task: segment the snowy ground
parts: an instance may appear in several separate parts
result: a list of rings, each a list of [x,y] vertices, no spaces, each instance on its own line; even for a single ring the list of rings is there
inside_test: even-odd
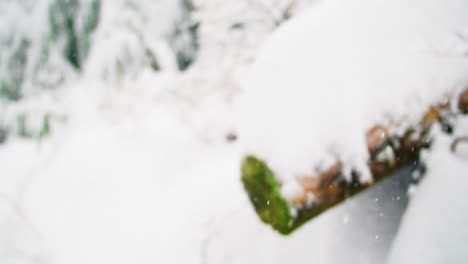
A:
[[[129,78],[114,86],[88,73],[84,77],[65,84],[61,89],[13,107],[8,111],[19,111],[24,107],[33,109],[45,107],[65,117],[53,119],[51,135],[39,141],[27,139],[12,138],[0,147],[0,262],[8,264],[197,263],[385,263],[389,253],[389,263],[463,263],[467,256],[468,230],[464,226],[468,204],[462,197],[467,190],[466,157],[448,158],[447,139],[441,136],[432,153],[425,158],[431,166],[425,180],[412,196],[407,213],[403,215],[408,202],[408,176],[414,168],[408,168],[369,191],[320,216],[289,237],[281,237],[258,219],[240,183],[240,161],[245,153],[245,138],[241,132],[238,141],[228,142],[227,134],[240,132],[238,114],[242,80],[248,75],[250,63],[264,39],[275,26],[274,18],[264,25],[255,24],[255,13],[244,13],[244,0],[223,9],[210,1],[194,1],[200,6],[207,5],[198,14],[211,23],[202,32],[201,51],[198,63],[185,74],[169,70],[156,73],[142,69],[136,78]],[[421,23],[436,17],[439,22],[435,37],[445,37],[445,29],[466,24],[466,18],[454,16],[466,13],[466,0],[412,0],[412,7],[429,7],[418,18]],[[365,9],[365,0],[349,13],[345,7],[333,5],[317,10],[317,23],[329,24],[337,30],[341,27],[328,19],[340,14],[353,14],[338,22],[354,31],[366,18],[374,18],[380,14]],[[438,80],[437,86],[456,83],[464,73],[467,59],[423,58],[417,54],[417,63],[445,63],[417,71],[419,77],[442,69],[448,79]],[[276,65],[287,69],[290,57],[285,53],[273,58],[264,57],[277,51],[273,46],[290,45],[283,41],[302,37],[297,32],[287,33],[287,26],[277,32],[272,41],[279,40],[260,53],[264,61],[275,60]],[[263,137],[275,120],[271,120],[258,132],[262,144],[275,144],[279,160],[291,151],[280,130],[271,134],[279,138]],[[242,34],[232,33],[227,44],[219,40],[225,35],[219,30],[235,23],[239,12],[246,23],[257,25]],[[442,45],[456,56],[465,51],[463,41],[449,37]],[[334,115],[329,125],[335,128],[350,127],[348,120],[337,125],[339,115]],[[288,25],[302,32],[301,23],[311,23],[303,16]],[[390,61],[412,54],[411,42],[406,53],[394,59],[390,53],[382,56]],[[376,21],[388,22],[400,6],[389,5],[396,9]],[[346,25],[362,9],[365,16],[355,24]],[[324,68],[334,74],[340,57]],[[353,137],[362,132],[357,130],[344,144],[345,148],[356,143]],[[276,98],[253,97],[268,101],[265,106],[275,107]],[[302,95],[288,87],[290,102]],[[422,86],[428,81],[415,78],[408,83]],[[460,122],[459,136],[468,133],[466,124]],[[272,91],[280,95],[282,82],[278,82]],[[305,73],[292,71],[276,77],[298,74]],[[429,26],[415,23],[414,28],[421,29]],[[232,14],[225,22],[220,14]],[[399,78],[385,85],[404,82]],[[271,69],[259,68],[267,76]],[[253,115],[248,124],[259,121]],[[308,62],[320,69],[311,57]],[[308,48],[308,40],[298,46]],[[329,102],[334,92],[327,91]],[[379,49],[388,46],[378,42]],[[293,112],[282,112],[287,118]],[[322,36],[334,38],[321,31]],[[342,69],[352,65],[343,63]],[[360,110],[348,112],[358,115]],[[294,118],[289,124],[297,125]]]
[[[171,100],[171,105],[146,103],[148,95],[139,97],[139,106],[123,103],[105,107],[99,99],[83,106],[83,101],[76,98],[88,98],[95,87],[84,88],[80,85],[71,88],[69,100],[63,99],[69,110],[67,125],[57,126],[51,137],[39,143],[16,140],[8,142],[0,151],[3,167],[10,174],[2,178],[1,230],[5,233],[1,257],[12,263],[152,263],[162,261],[166,263],[283,263],[291,259],[296,263],[308,263],[311,259],[340,264],[342,254],[329,259],[330,249],[337,248],[347,253],[347,258],[360,259],[363,264],[384,257],[395,232],[404,202],[397,197],[404,194],[405,187],[378,189],[319,219],[290,238],[283,238],[259,222],[238,180],[241,152],[237,143],[227,143],[223,133],[209,141],[195,133],[191,126],[184,123]],[[357,240],[364,243],[356,255],[351,242]],[[358,227],[361,221],[368,222],[368,230]],[[396,221],[390,219],[383,214],[390,214]]]

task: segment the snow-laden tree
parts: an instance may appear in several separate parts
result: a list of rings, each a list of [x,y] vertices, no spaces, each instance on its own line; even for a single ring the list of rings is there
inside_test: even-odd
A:
[[[2,16],[0,37],[2,48],[0,59],[2,92],[7,99],[16,100],[25,94],[40,87],[49,88],[58,86],[71,75],[86,71],[87,65],[93,71],[104,72],[105,77],[118,79],[128,74],[134,74],[146,66],[158,71],[163,63],[177,65],[179,69],[185,69],[193,60],[197,51],[196,36],[196,26],[192,24],[190,16],[191,6],[188,1],[113,1],[91,0],[52,0],[26,1],[9,1],[1,3]]]
[[[75,80],[87,76],[91,78],[95,77],[103,81],[111,81],[113,85],[118,85],[119,81],[126,78],[136,78],[142,71],[185,70],[195,59],[198,47],[197,40],[197,25],[191,21],[192,6],[188,0],[140,1],[122,0],[118,1],[88,0],[41,0],[35,1],[22,0],[0,2],[0,98],[5,106],[26,97],[33,97],[46,92],[53,92],[71,80]],[[9,129],[16,130],[21,135],[44,134],[40,132],[26,132],[30,113],[21,113],[9,114],[10,111],[0,110],[2,132]],[[48,127],[48,113],[43,113],[40,127]]]
[[[2,48],[0,65],[1,69],[0,76],[4,98],[12,100],[17,100],[29,93],[33,93],[43,88],[52,88],[61,84],[67,77],[80,71],[89,51],[92,34],[98,24],[100,12],[100,0],[83,1],[73,0],[58,0],[54,1],[42,0],[40,1],[26,1],[4,2],[1,9],[3,13],[1,22],[2,30],[0,37],[2,41]]]
[[[103,1],[101,20],[96,32],[95,45],[91,52],[89,62],[85,68],[86,73],[107,80],[116,81],[128,77],[136,78],[143,70],[148,69],[153,71],[166,70],[185,70],[195,59],[198,47],[197,40],[197,25],[191,19],[192,6],[187,0],[175,1],[125,1]]]

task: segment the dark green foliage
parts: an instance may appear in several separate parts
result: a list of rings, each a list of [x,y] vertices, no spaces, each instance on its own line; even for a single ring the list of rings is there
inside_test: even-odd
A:
[[[90,42],[89,38],[96,28],[99,22],[100,6],[100,0],[93,0],[88,10],[80,10],[84,8],[77,0],[57,0],[49,7],[49,22],[50,26],[49,39],[51,43],[56,43],[59,39],[63,38],[65,43],[62,51],[64,56],[70,64],[77,70],[81,69],[83,61],[89,50]],[[78,24],[81,20],[78,19],[79,10],[80,11],[86,14],[82,24]]]
[[[78,0],[56,0],[50,7],[49,12],[50,34],[50,40],[54,42],[58,41],[60,37],[65,37],[65,46],[63,52],[65,57],[69,62],[75,69],[80,69],[80,56],[78,48],[77,39],[78,39],[75,26],[75,21],[78,9]]]
[[[66,24],[67,31],[66,32],[67,43],[65,47],[64,53],[65,57],[75,69],[79,70],[81,67],[80,56],[80,52],[78,48],[78,39],[75,33],[74,32],[74,21],[70,19],[67,19]]]
[[[8,127],[2,128],[6,135],[10,134],[8,133],[14,131],[20,137],[30,139],[38,139],[40,140],[46,137],[50,132],[50,120],[48,115],[45,115],[42,119],[41,127],[37,129],[38,128],[31,128],[28,124],[28,117],[25,115],[19,115],[16,120],[16,130]],[[0,130],[0,138],[1,136],[1,128]]]
[[[176,55],[176,59],[178,66],[179,70],[183,71],[187,69],[194,61],[197,53],[199,49],[198,36],[199,23],[193,22],[191,19],[190,15],[194,8],[190,0],[181,0],[181,4],[182,8],[186,13],[185,17],[179,21],[176,25],[175,29],[169,37],[169,41],[174,50]]]
[[[180,70],[185,70],[193,63],[195,58],[194,53],[199,49],[198,38],[198,33],[199,23],[195,23],[197,24],[190,25],[187,30],[189,31],[184,34],[187,34],[189,39],[191,40],[192,46],[190,51],[186,52],[184,50],[180,50],[180,51],[176,53],[176,59]],[[180,30],[176,30],[176,32],[178,31]],[[175,34],[179,34],[181,33],[177,33]]]
[[[6,99],[10,101],[18,101],[21,97],[21,86],[23,83],[25,76],[26,65],[28,59],[27,54],[30,47],[30,43],[26,38],[22,38],[18,41],[13,41],[11,45],[14,45],[12,53],[7,57],[7,67],[11,70],[7,76],[4,76],[5,80],[0,80],[0,98]]]
[[[20,93],[19,89],[11,88],[2,82],[0,82],[0,98],[2,98],[6,99],[10,101],[16,101],[20,99]]]
[[[265,163],[249,155],[244,161],[242,165],[242,180],[244,187],[248,194],[251,201],[254,206],[257,213],[263,222],[272,225],[274,229],[283,234],[287,234],[291,232],[292,218],[288,202],[283,198],[280,192],[280,185],[275,178]]]
[[[46,115],[43,119],[41,128],[38,134],[38,138],[41,139],[47,136],[50,132],[50,127],[49,116]]]
[[[85,16],[83,28],[81,33],[80,44],[80,48],[82,55],[83,59],[88,53],[90,48],[90,38],[92,34],[96,29],[98,25],[101,9],[101,4],[100,0],[93,0],[89,8],[88,12]]]
[[[30,47],[30,43],[27,39],[23,38],[20,41],[18,46],[12,55],[8,63],[8,67],[13,70],[11,73],[11,81],[10,85],[11,89],[11,95],[10,99],[14,100],[18,100],[21,96],[20,91],[20,87],[24,80],[25,71],[25,67],[27,63],[27,52]]]
[[[0,126],[0,144],[4,143],[7,139],[8,135],[8,130],[2,126]]]

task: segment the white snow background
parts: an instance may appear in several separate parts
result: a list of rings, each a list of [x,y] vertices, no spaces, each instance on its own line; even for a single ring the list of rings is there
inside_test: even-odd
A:
[[[439,99],[443,94],[464,88],[468,75],[468,41],[468,0],[342,0],[298,1],[291,10],[292,20],[283,23],[282,16],[290,1],[236,1],[196,0],[194,19],[200,22],[200,49],[196,62],[185,72],[177,72],[174,53],[164,37],[170,27],[181,15],[174,0],[163,0],[157,8],[141,1],[143,15],[162,15],[153,20],[137,19],[137,25],[152,30],[148,43],[161,60],[162,71],[156,72],[136,64],[131,73],[120,79],[103,75],[112,60],[119,56],[119,45],[128,45],[135,56],[139,56],[138,44],[128,32],[120,31],[119,2],[123,7],[127,1],[109,1],[103,5],[104,26],[98,28],[85,70],[80,76],[71,76],[57,89],[32,94],[18,103],[2,105],[2,118],[6,119],[18,112],[39,113],[50,112],[58,116],[51,124],[51,135],[38,141],[12,137],[0,147],[0,263],[12,264],[199,263],[387,263],[406,263],[464,263],[468,256],[467,201],[462,197],[468,190],[466,155],[452,156],[448,151],[448,139],[441,135],[430,153],[425,154],[428,174],[413,194],[400,223],[407,201],[407,177],[412,168],[313,220],[289,237],[282,237],[260,222],[240,184],[240,162],[245,153],[254,153],[267,160],[274,170],[287,179],[293,174],[305,172],[323,157],[328,158],[330,148],[343,154],[348,165],[362,167],[365,129],[383,116],[404,117],[409,122],[420,116],[426,105]],[[27,23],[27,17],[3,11],[1,28],[13,28],[15,19],[22,19],[21,30],[34,32],[35,16]],[[468,124],[459,120],[457,135],[468,135]],[[15,10],[14,1],[2,0],[2,10]],[[240,140],[228,143],[225,136],[236,132]],[[46,15],[38,8],[39,17]],[[26,7],[34,1],[24,1]]]

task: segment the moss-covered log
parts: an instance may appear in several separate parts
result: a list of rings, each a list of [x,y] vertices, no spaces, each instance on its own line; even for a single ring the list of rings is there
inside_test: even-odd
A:
[[[345,179],[342,175],[340,170],[332,169],[333,173],[326,172],[315,178],[321,182],[316,190],[309,188],[314,197],[311,203],[307,204],[307,193],[299,194],[297,200],[293,201],[288,201],[282,196],[280,191],[281,183],[276,179],[271,171],[264,162],[250,155],[244,159],[242,167],[242,181],[252,203],[260,218],[266,223],[271,225],[274,229],[283,234],[288,234],[319,214],[350,197],[371,186],[410,162],[418,159],[419,150],[424,146],[416,142],[412,142],[399,149],[396,156],[400,157],[394,162],[372,160],[369,165],[375,181],[371,183],[361,183],[358,179],[357,174],[353,174],[351,181]],[[296,209],[293,204],[301,204]]]
[[[341,162],[337,161],[334,165],[318,174],[300,181],[304,191],[292,200],[288,200],[280,194],[281,184],[265,162],[253,156],[249,156],[244,159],[242,166],[242,182],[257,213],[263,222],[269,224],[276,230],[282,234],[289,234],[314,217],[362,191],[374,185],[404,166],[419,159],[419,155],[422,149],[429,148],[431,143],[430,130],[435,123],[439,123],[446,133],[452,133],[450,119],[465,112],[468,89],[461,93],[458,102],[458,111],[454,112],[448,103],[430,107],[419,123],[407,128],[403,135],[391,135],[388,128],[378,125],[370,129],[366,135],[370,158],[368,166],[373,176],[373,183],[364,183],[359,180],[358,172],[353,172],[351,179],[346,179],[343,174]],[[382,158],[382,154],[389,149],[393,154],[391,158]]]

